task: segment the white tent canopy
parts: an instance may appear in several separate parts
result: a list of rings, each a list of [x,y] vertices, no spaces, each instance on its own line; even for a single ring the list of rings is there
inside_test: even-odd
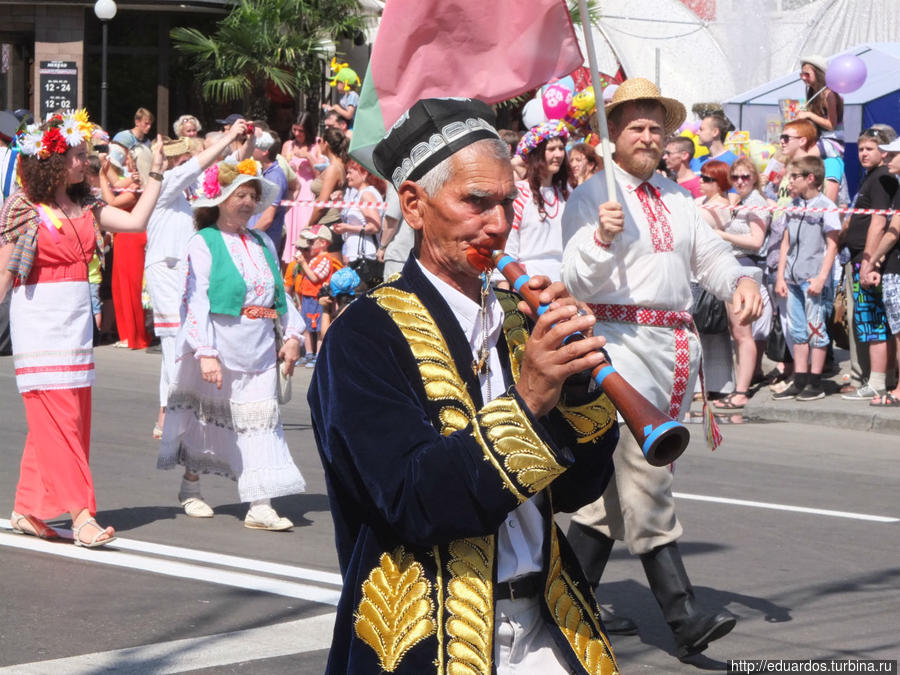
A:
[[[897,117],[900,117],[900,42],[863,43],[840,53],[860,56],[867,68],[867,77],[861,89],[844,95],[844,126],[846,140],[853,142],[864,128],[863,109],[867,103],[896,92],[898,96]],[[776,122],[780,130],[782,120],[779,104],[780,99],[805,99],[805,86],[799,78],[799,71],[795,71],[731,98],[724,102],[725,112],[738,129],[749,131],[752,138],[766,139],[769,122]],[[895,124],[895,120],[879,120]]]

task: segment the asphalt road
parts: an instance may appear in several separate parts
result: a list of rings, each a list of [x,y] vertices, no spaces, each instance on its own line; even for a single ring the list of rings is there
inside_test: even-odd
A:
[[[105,347],[97,349],[98,384],[94,390],[92,462],[101,523],[115,525],[121,538],[108,550],[83,551],[67,543],[50,543],[10,533],[6,519],[0,522],[0,673],[320,673],[324,670],[339,583],[325,488],[303,395],[310,372],[302,370],[294,386],[296,399],[282,410],[287,439],[309,487],[306,494],[275,500],[276,509],[297,523],[292,533],[248,531],[241,522],[245,512],[230,481],[213,476],[203,477],[203,491],[217,516],[209,520],[187,519],[176,502],[180,474],[155,469],[156,443],[149,435],[155,418],[159,356]],[[673,641],[650,594],[639,561],[618,546],[607,569],[604,599],[639,622],[639,636],[616,638],[613,643],[623,673],[691,673],[701,670],[722,671],[727,658],[900,658],[900,521],[898,443],[889,435],[780,423],[725,426],[726,444],[712,455],[696,440],[677,467],[678,511],[686,532],[680,546],[700,601],[711,606],[724,606],[740,617],[735,631],[688,665],[675,660]],[[0,504],[11,510],[26,427],[9,357],[0,358],[0,460]]]

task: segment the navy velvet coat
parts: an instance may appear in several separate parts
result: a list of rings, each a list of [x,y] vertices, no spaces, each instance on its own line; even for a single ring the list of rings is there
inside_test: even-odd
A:
[[[600,497],[613,471],[611,456],[619,435],[614,409],[605,396],[585,395],[578,405],[560,406],[541,419],[533,418],[513,387],[531,322],[516,309],[518,295],[497,291],[505,312],[504,335],[497,344],[509,391],[485,405],[472,366],[472,351],[448,305],[410,257],[402,273],[352,303],[332,325],[318,357],[308,398],[335,526],[337,551],[344,582],[328,666],[328,673],[492,673],[497,528],[519,504],[542,490],[545,528],[543,615],[575,673],[612,673],[617,669],[591,591],[553,518],[554,511],[572,511]]]

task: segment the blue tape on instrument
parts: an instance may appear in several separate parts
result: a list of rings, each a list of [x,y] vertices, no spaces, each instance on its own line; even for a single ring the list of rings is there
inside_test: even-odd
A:
[[[537,315],[540,316],[545,312],[546,312],[549,307],[549,304],[542,304],[538,307],[537,311]]]
[[[517,293],[520,289],[531,279],[527,274],[524,274],[518,277],[514,283],[514,288]]]
[[[511,262],[516,261],[511,256],[507,255],[503,255],[498,261],[495,267],[502,273],[505,267]]]
[[[611,366],[607,366],[598,372],[594,377],[594,379],[597,385],[602,388],[602,383],[605,378],[609,375],[616,372],[615,368]]]
[[[648,456],[650,450],[656,440],[670,429],[681,426],[679,422],[673,420],[669,420],[659,426],[648,435],[646,437],[642,449],[645,456]]]

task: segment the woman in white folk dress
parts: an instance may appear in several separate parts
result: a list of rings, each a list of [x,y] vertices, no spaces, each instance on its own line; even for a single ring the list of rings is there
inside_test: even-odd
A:
[[[182,324],[176,339],[177,377],[170,392],[157,468],[168,469],[180,464],[186,468],[178,498],[189,517],[211,517],[213,512],[200,493],[200,473],[212,473],[236,479],[240,500],[251,504],[244,521],[246,527],[273,531],[290,529],[294,523],[274,512],[270,498],[303,492],[306,483],[292,459],[283,434],[277,397],[278,366],[290,375],[299,356],[304,323],[294,305],[286,299],[275,250],[268,238],[247,229],[247,220],[273,201],[277,187],[262,177],[260,163],[250,159],[235,166],[221,161],[204,172],[200,197],[192,205],[198,232],[188,243],[186,288],[181,312]],[[275,321],[280,327],[285,342],[276,353]]]
[[[559,281],[563,249],[561,219],[569,193],[569,175],[565,144],[569,134],[566,126],[560,120],[549,120],[533,127],[520,140],[516,154],[524,159],[526,167],[526,179],[516,182],[518,196],[514,202],[512,227],[505,248],[506,253],[521,261],[529,275],[545,275],[553,281]],[[500,287],[509,287],[499,274],[495,273],[494,281],[500,281]]]

